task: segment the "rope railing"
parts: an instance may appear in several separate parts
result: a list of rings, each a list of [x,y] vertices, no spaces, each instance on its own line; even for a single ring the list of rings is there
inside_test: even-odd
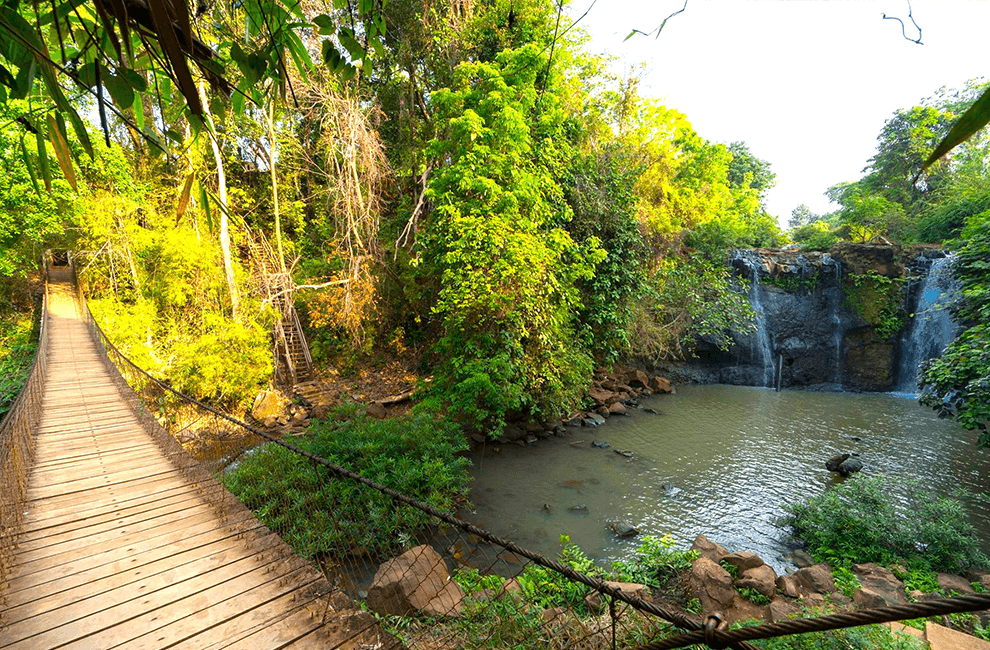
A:
[[[47,375],[48,327],[47,295],[48,275],[48,261],[46,257],[42,262],[41,273],[44,287],[39,318],[39,335],[35,355],[26,381],[15,401],[0,424],[0,599],[2,599],[9,576],[10,564],[23,515],[27,492],[27,481],[33,458],[35,431],[40,419],[44,386]]]
[[[299,553],[315,562],[334,586],[379,612],[381,622],[409,648],[525,646],[559,648],[662,650],[703,644],[713,648],[753,649],[747,641],[905,619],[990,608],[990,595],[977,595],[786,621],[730,630],[718,616],[697,617],[652,597],[628,593],[603,579],[540,555],[441,509],[353,471],[291,441],[236,418],[185,394],[137,366],[110,341],[88,310],[80,288],[80,310],[124,387],[131,391],[135,408],[173,435],[245,502],[269,528],[293,545]],[[259,483],[272,478],[282,480],[283,493],[262,495]],[[429,583],[429,597],[400,599],[398,591],[414,591]],[[319,533],[314,535],[297,526],[300,515]],[[412,619],[389,616],[417,612],[422,616]],[[385,520],[397,522],[393,528],[380,526]],[[271,477],[272,471],[284,471],[287,475]],[[688,633],[671,637],[677,629]],[[450,567],[458,577],[451,581]]]

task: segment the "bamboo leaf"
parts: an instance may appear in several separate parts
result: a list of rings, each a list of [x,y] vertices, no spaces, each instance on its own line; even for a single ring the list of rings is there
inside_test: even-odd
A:
[[[204,211],[206,217],[208,228],[211,233],[214,231],[214,225],[210,203],[210,197],[204,185],[203,185],[201,181],[197,183],[200,204]]]
[[[135,94],[132,108],[135,124],[142,133],[145,127],[145,120],[142,97],[140,94]]]
[[[34,167],[26,148],[23,133],[20,140],[21,154],[32,184],[39,197],[42,196]]]
[[[189,173],[186,177],[185,181],[178,200],[176,211],[176,225],[188,209],[190,199],[192,186],[195,179],[195,173]]]
[[[932,164],[950,151],[976,133],[990,122],[990,88],[987,88],[977,100],[955,123],[946,136],[924,163],[923,169],[927,169]]]
[[[48,158],[47,143],[44,136],[43,129],[41,124],[37,124],[35,132],[38,151],[38,165],[47,190],[50,194],[52,190],[52,181]]]
[[[64,122],[55,119],[50,113],[48,117],[49,137],[56,154],[57,161],[66,179],[72,187],[74,191],[78,192],[71,154],[68,144]]]

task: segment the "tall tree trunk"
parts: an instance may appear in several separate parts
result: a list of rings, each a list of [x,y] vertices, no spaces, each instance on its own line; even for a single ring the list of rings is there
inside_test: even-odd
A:
[[[230,246],[227,188],[225,170],[214,123],[205,92],[204,86],[200,83],[199,90],[204,108],[204,115],[210,131],[210,142],[217,170],[218,184],[218,195],[220,203],[220,242],[225,274],[231,303],[233,319],[237,320],[239,315],[239,296],[234,275]]]
[[[280,220],[280,214],[277,181],[276,166],[276,152],[274,118],[275,108],[275,99],[274,95],[270,100],[267,116],[267,123],[270,149],[269,158],[269,163],[271,179],[277,249],[279,268],[282,273],[286,272],[282,242]]]

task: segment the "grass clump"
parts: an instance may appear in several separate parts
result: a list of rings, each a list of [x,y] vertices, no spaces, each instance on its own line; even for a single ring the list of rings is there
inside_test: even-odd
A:
[[[332,555],[357,550],[370,553],[387,552],[402,544],[401,540],[429,523],[429,516],[410,507],[397,506],[391,499],[377,491],[349,480],[335,478],[328,470],[280,446],[268,443],[248,455],[238,466],[223,477],[225,486],[304,558],[326,553]],[[292,439],[294,444],[309,452],[444,511],[452,511],[456,503],[466,495],[468,460],[457,455],[467,447],[459,428],[449,420],[430,412],[420,411],[404,417],[380,420],[358,414],[346,421],[330,419],[313,424],[306,436]],[[331,413],[331,418],[347,415],[346,407]]]
[[[796,505],[784,506],[788,514],[782,522],[792,527],[794,536],[805,541],[812,556],[835,566],[848,566],[853,563],[873,562],[884,565],[900,563],[920,581],[934,572],[960,573],[969,569],[986,567],[990,562],[981,550],[963,503],[956,499],[938,496],[915,481],[897,480],[886,476],[869,477],[857,476],[836,487]]]

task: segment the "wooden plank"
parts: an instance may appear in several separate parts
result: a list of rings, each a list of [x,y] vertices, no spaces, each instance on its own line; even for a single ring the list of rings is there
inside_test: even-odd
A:
[[[89,570],[109,565],[124,567],[139,563],[144,553],[152,552],[161,549],[174,551],[177,544],[187,543],[194,544],[222,539],[232,534],[241,534],[260,528],[261,524],[252,516],[241,514],[232,516],[225,525],[215,521],[202,523],[167,535],[147,538],[123,548],[112,548],[88,557],[85,562],[46,566],[33,572],[12,576],[7,592],[11,603],[18,603],[21,593],[28,593],[33,588],[47,585],[57,580],[81,574]]]
[[[185,493],[182,499],[161,503],[152,508],[124,516],[119,516],[71,528],[58,532],[52,531],[48,534],[29,540],[18,539],[19,553],[27,553],[57,547],[76,540],[81,540],[87,543],[107,533],[118,533],[152,522],[160,523],[173,515],[186,513],[198,508],[209,508],[195,494]]]
[[[27,532],[22,531],[18,538],[18,547],[27,548],[34,542],[49,542],[52,537],[71,532],[79,534],[87,530],[93,530],[99,527],[129,521],[131,517],[150,516],[164,512],[178,504],[202,504],[201,496],[185,489],[176,489],[152,499],[124,508],[114,506],[108,510],[91,511],[88,515],[82,515]]]
[[[152,478],[176,475],[182,470],[161,468],[150,474],[145,474],[138,470],[134,470],[118,474],[103,476],[89,477],[75,481],[71,484],[61,484],[50,486],[39,486],[29,489],[28,500],[38,500],[46,498],[54,498],[65,499],[84,492],[89,494],[81,498],[92,498],[92,492],[113,487],[125,487]]]
[[[334,650],[343,646],[350,647],[382,647],[373,643],[370,638],[379,627],[373,617],[358,611],[344,612],[344,617],[358,619],[348,624],[340,625],[341,612],[335,612],[334,617],[337,621],[328,625],[320,624],[323,613],[317,610],[312,605],[292,613],[279,624],[264,628],[245,638],[233,640],[229,644],[218,646],[226,650],[255,650],[259,648],[291,648],[295,650]],[[311,626],[309,632],[303,635],[297,633],[307,625]],[[365,636],[369,643],[356,644]]]
[[[76,545],[67,549],[56,555],[46,551],[19,553],[15,556],[15,565],[11,573],[13,579],[56,568],[66,573],[75,573],[91,566],[95,558],[108,552],[115,553],[117,558],[126,557],[134,552],[134,548],[143,542],[163,541],[157,543],[174,544],[181,542],[187,530],[203,525],[209,528],[223,528],[221,524],[209,507],[204,507],[189,516],[169,521],[159,522],[155,525],[142,528],[131,533],[113,536],[99,544],[83,544],[81,549]]]
[[[143,593],[134,593],[126,600],[97,599],[100,602],[87,602],[89,614],[79,618],[64,618],[66,608],[57,616],[29,619],[9,626],[5,632],[6,645],[0,647],[12,650],[25,650],[29,648],[54,648],[78,642],[85,648],[106,648],[121,640],[133,638],[135,630],[129,625],[135,621],[146,630],[151,623],[148,619],[164,624],[172,621],[161,618],[170,615],[178,618],[182,613],[207,607],[224,597],[234,597],[255,586],[267,582],[265,574],[282,562],[258,555],[254,555],[227,565],[219,570],[187,578],[175,583],[150,585]],[[124,636],[129,629],[132,636]]]
[[[148,460],[140,459],[110,464],[95,459],[89,462],[79,463],[60,472],[43,472],[34,477],[34,490],[64,486],[64,492],[55,492],[60,495],[76,491],[88,481],[93,480],[102,483],[127,481],[137,477],[146,477],[175,470],[173,466],[161,454]]]
[[[43,502],[36,502],[25,516],[22,525],[22,530],[33,530],[47,526],[54,522],[77,518],[93,510],[103,510],[119,506],[123,507],[136,501],[153,498],[158,494],[177,489],[196,489],[195,482],[189,479],[181,471],[174,475],[161,477],[134,484],[124,493],[110,495],[109,498],[99,499],[80,500],[74,497],[66,500],[57,500],[53,499]]]
[[[158,571],[145,567],[117,573],[110,578],[93,584],[85,584],[75,590],[56,594],[47,599],[26,603],[12,612],[20,614],[19,618],[12,618],[9,622],[17,638],[26,638],[74,621],[80,621],[90,616],[103,617],[105,609],[137,599],[151,597],[163,589],[172,588],[175,593],[185,593],[190,587],[185,582],[206,577],[241,573],[271,564],[277,559],[277,554],[241,543],[228,544],[224,547],[215,543],[198,550],[201,557],[193,557],[182,562],[167,558],[159,562]],[[269,549],[275,546],[277,539],[266,542]]]
[[[213,627],[199,631],[169,647],[169,650],[220,650],[275,625],[290,626],[304,624],[306,619],[317,613],[312,608],[323,600],[319,598],[307,599],[300,596],[300,590],[295,590],[244,612],[233,618]],[[301,611],[302,620],[297,623],[287,620]],[[266,647],[262,644],[254,647]]]
[[[157,650],[185,640],[203,630],[207,630],[235,619],[245,612],[264,606],[287,595],[291,598],[299,593],[301,598],[317,580],[306,577],[298,571],[281,573],[281,577],[274,575],[270,581],[256,585],[234,596],[223,598],[228,592],[221,591],[218,595],[221,599],[195,611],[195,605],[181,602],[156,611],[153,623],[138,620],[114,628],[107,633],[110,640],[126,639],[121,643],[109,647],[125,647],[129,650]],[[308,627],[297,631],[300,636],[320,625],[310,620]],[[173,619],[161,627],[153,627],[169,616]],[[275,625],[285,625],[284,617]]]

